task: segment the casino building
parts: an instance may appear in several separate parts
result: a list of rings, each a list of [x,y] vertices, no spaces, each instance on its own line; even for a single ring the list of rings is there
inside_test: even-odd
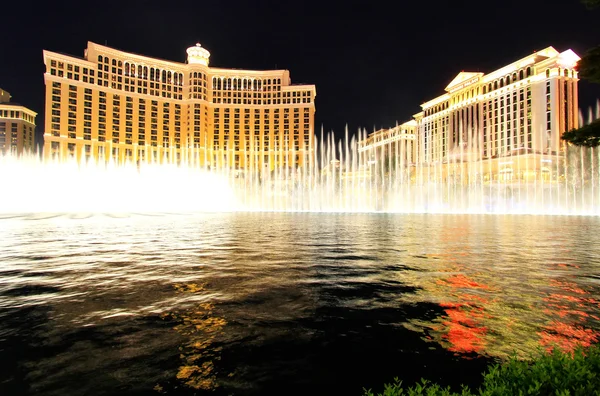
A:
[[[37,113],[22,105],[17,103],[11,102],[11,95],[6,91],[0,88],[0,154],[20,155],[35,152],[35,120]]]
[[[574,68],[580,58],[571,49],[560,53],[551,46],[527,56],[490,73],[472,72],[461,72],[448,84],[443,94],[422,104],[422,111],[413,116],[416,153],[399,153],[405,158],[416,158],[412,165],[418,164],[422,167],[434,169],[441,179],[450,173],[438,171],[471,163],[470,169],[478,169],[478,175],[484,183],[496,180],[534,180],[555,178],[565,147],[559,136],[564,132],[578,127],[577,72]],[[397,141],[406,141],[408,134],[389,134],[392,130],[374,132],[362,146],[362,150],[373,150],[384,141],[389,145],[399,146]],[[409,150],[413,150],[412,145],[400,144]],[[395,151],[389,146],[388,152]],[[383,138],[387,134],[392,138]],[[480,165],[471,166],[475,162]]]
[[[187,49],[187,61],[182,63],[146,57],[89,42],[83,58],[44,50],[43,55],[46,72],[44,156],[49,159],[63,160],[70,157],[80,160],[112,160],[118,163],[144,161],[178,163],[184,161],[206,166],[264,169],[286,166],[302,166],[313,154],[313,137],[316,89],[314,85],[292,85],[289,70],[274,70],[260,71],[209,67],[210,52],[198,44]]]

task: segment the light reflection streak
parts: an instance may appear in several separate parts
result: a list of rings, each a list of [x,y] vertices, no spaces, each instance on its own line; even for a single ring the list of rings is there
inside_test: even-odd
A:
[[[429,235],[427,242],[421,249],[433,252],[419,255],[412,265],[424,272],[416,272],[410,281],[423,288],[423,295],[434,296],[445,314],[429,321],[412,318],[405,326],[411,329],[424,332],[423,338],[460,355],[478,354],[506,358],[514,353],[523,358],[528,358],[542,348],[549,350],[557,346],[563,350],[570,351],[580,345],[586,346],[600,340],[597,329],[600,323],[598,311],[600,304],[590,293],[591,286],[585,287],[581,279],[576,282],[569,279],[572,274],[582,274],[580,264],[559,262],[554,265],[549,257],[559,257],[566,246],[580,244],[579,237],[570,241],[549,239],[546,243],[517,231],[508,229],[498,230],[505,238],[498,238],[497,244],[502,252],[500,261],[490,257],[490,245],[475,243],[479,238],[470,232],[470,227],[454,227],[450,229],[441,228],[437,233]],[[550,263],[539,263],[538,255],[543,255]],[[410,301],[420,301],[418,292]],[[587,271],[593,272],[594,264],[589,264]],[[581,248],[572,248],[579,254]],[[574,253],[566,249],[568,255]],[[465,223],[471,222],[465,218]]]
[[[600,301],[590,296],[588,292],[574,283],[552,279],[549,284],[557,291],[548,294],[543,300],[547,305],[543,312],[548,316],[548,322],[539,333],[541,346],[550,351],[555,348],[568,352],[572,352],[576,348],[580,346],[586,347],[598,341],[600,337],[599,333],[585,325],[590,319],[600,321],[597,315],[588,313],[591,308],[600,308]]]
[[[162,315],[163,320],[175,321],[179,323],[173,328],[187,340],[179,349],[181,362],[176,375],[177,380],[181,381],[185,386],[199,390],[213,390],[219,387],[215,365],[220,358],[221,347],[212,346],[215,340],[227,323],[223,318],[214,316],[214,303],[204,302],[193,306],[185,311],[166,313]],[[174,285],[177,292],[183,294],[202,294],[205,290],[205,284],[189,283]],[[154,390],[164,390],[163,385],[157,384]]]

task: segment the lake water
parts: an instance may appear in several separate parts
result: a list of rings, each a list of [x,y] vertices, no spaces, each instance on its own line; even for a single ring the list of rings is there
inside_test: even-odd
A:
[[[379,389],[396,375],[409,384],[423,377],[449,385],[478,384],[485,365],[515,352],[524,357],[556,343],[567,349],[599,340],[600,325],[600,219],[596,217],[531,216],[262,213],[218,213],[213,214],[115,215],[72,216],[14,215],[0,218],[0,387],[2,395],[163,395],[362,394],[362,387]]]

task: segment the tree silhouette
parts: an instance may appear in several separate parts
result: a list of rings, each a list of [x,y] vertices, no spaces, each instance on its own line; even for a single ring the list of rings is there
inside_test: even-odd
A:
[[[562,139],[572,144],[579,146],[594,147],[600,145],[600,119],[598,119],[577,129],[565,132],[562,136]],[[600,83],[600,45],[587,51],[578,63],[579,76],[584,79],[594,83]],[[600,0],[580,0],[590,10],[600,7]]]

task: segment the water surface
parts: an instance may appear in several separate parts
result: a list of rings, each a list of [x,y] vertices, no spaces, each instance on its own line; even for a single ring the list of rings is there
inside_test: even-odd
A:
[[[104,215],[8,215],[0,219],[0,386],[6,394],[44,395],[193,394],[253,395],[266,394],[361,394],[363,387],[380,389],[382,383],[398,376],[407,384],[424,377],[452,386],[467,383],[477,385],[485,364],[515,353],[525,356],[555,344],[567,349],[597,341],[600,328],[600,221],[597,217],[449,215],[229,213],[224,214]]]

